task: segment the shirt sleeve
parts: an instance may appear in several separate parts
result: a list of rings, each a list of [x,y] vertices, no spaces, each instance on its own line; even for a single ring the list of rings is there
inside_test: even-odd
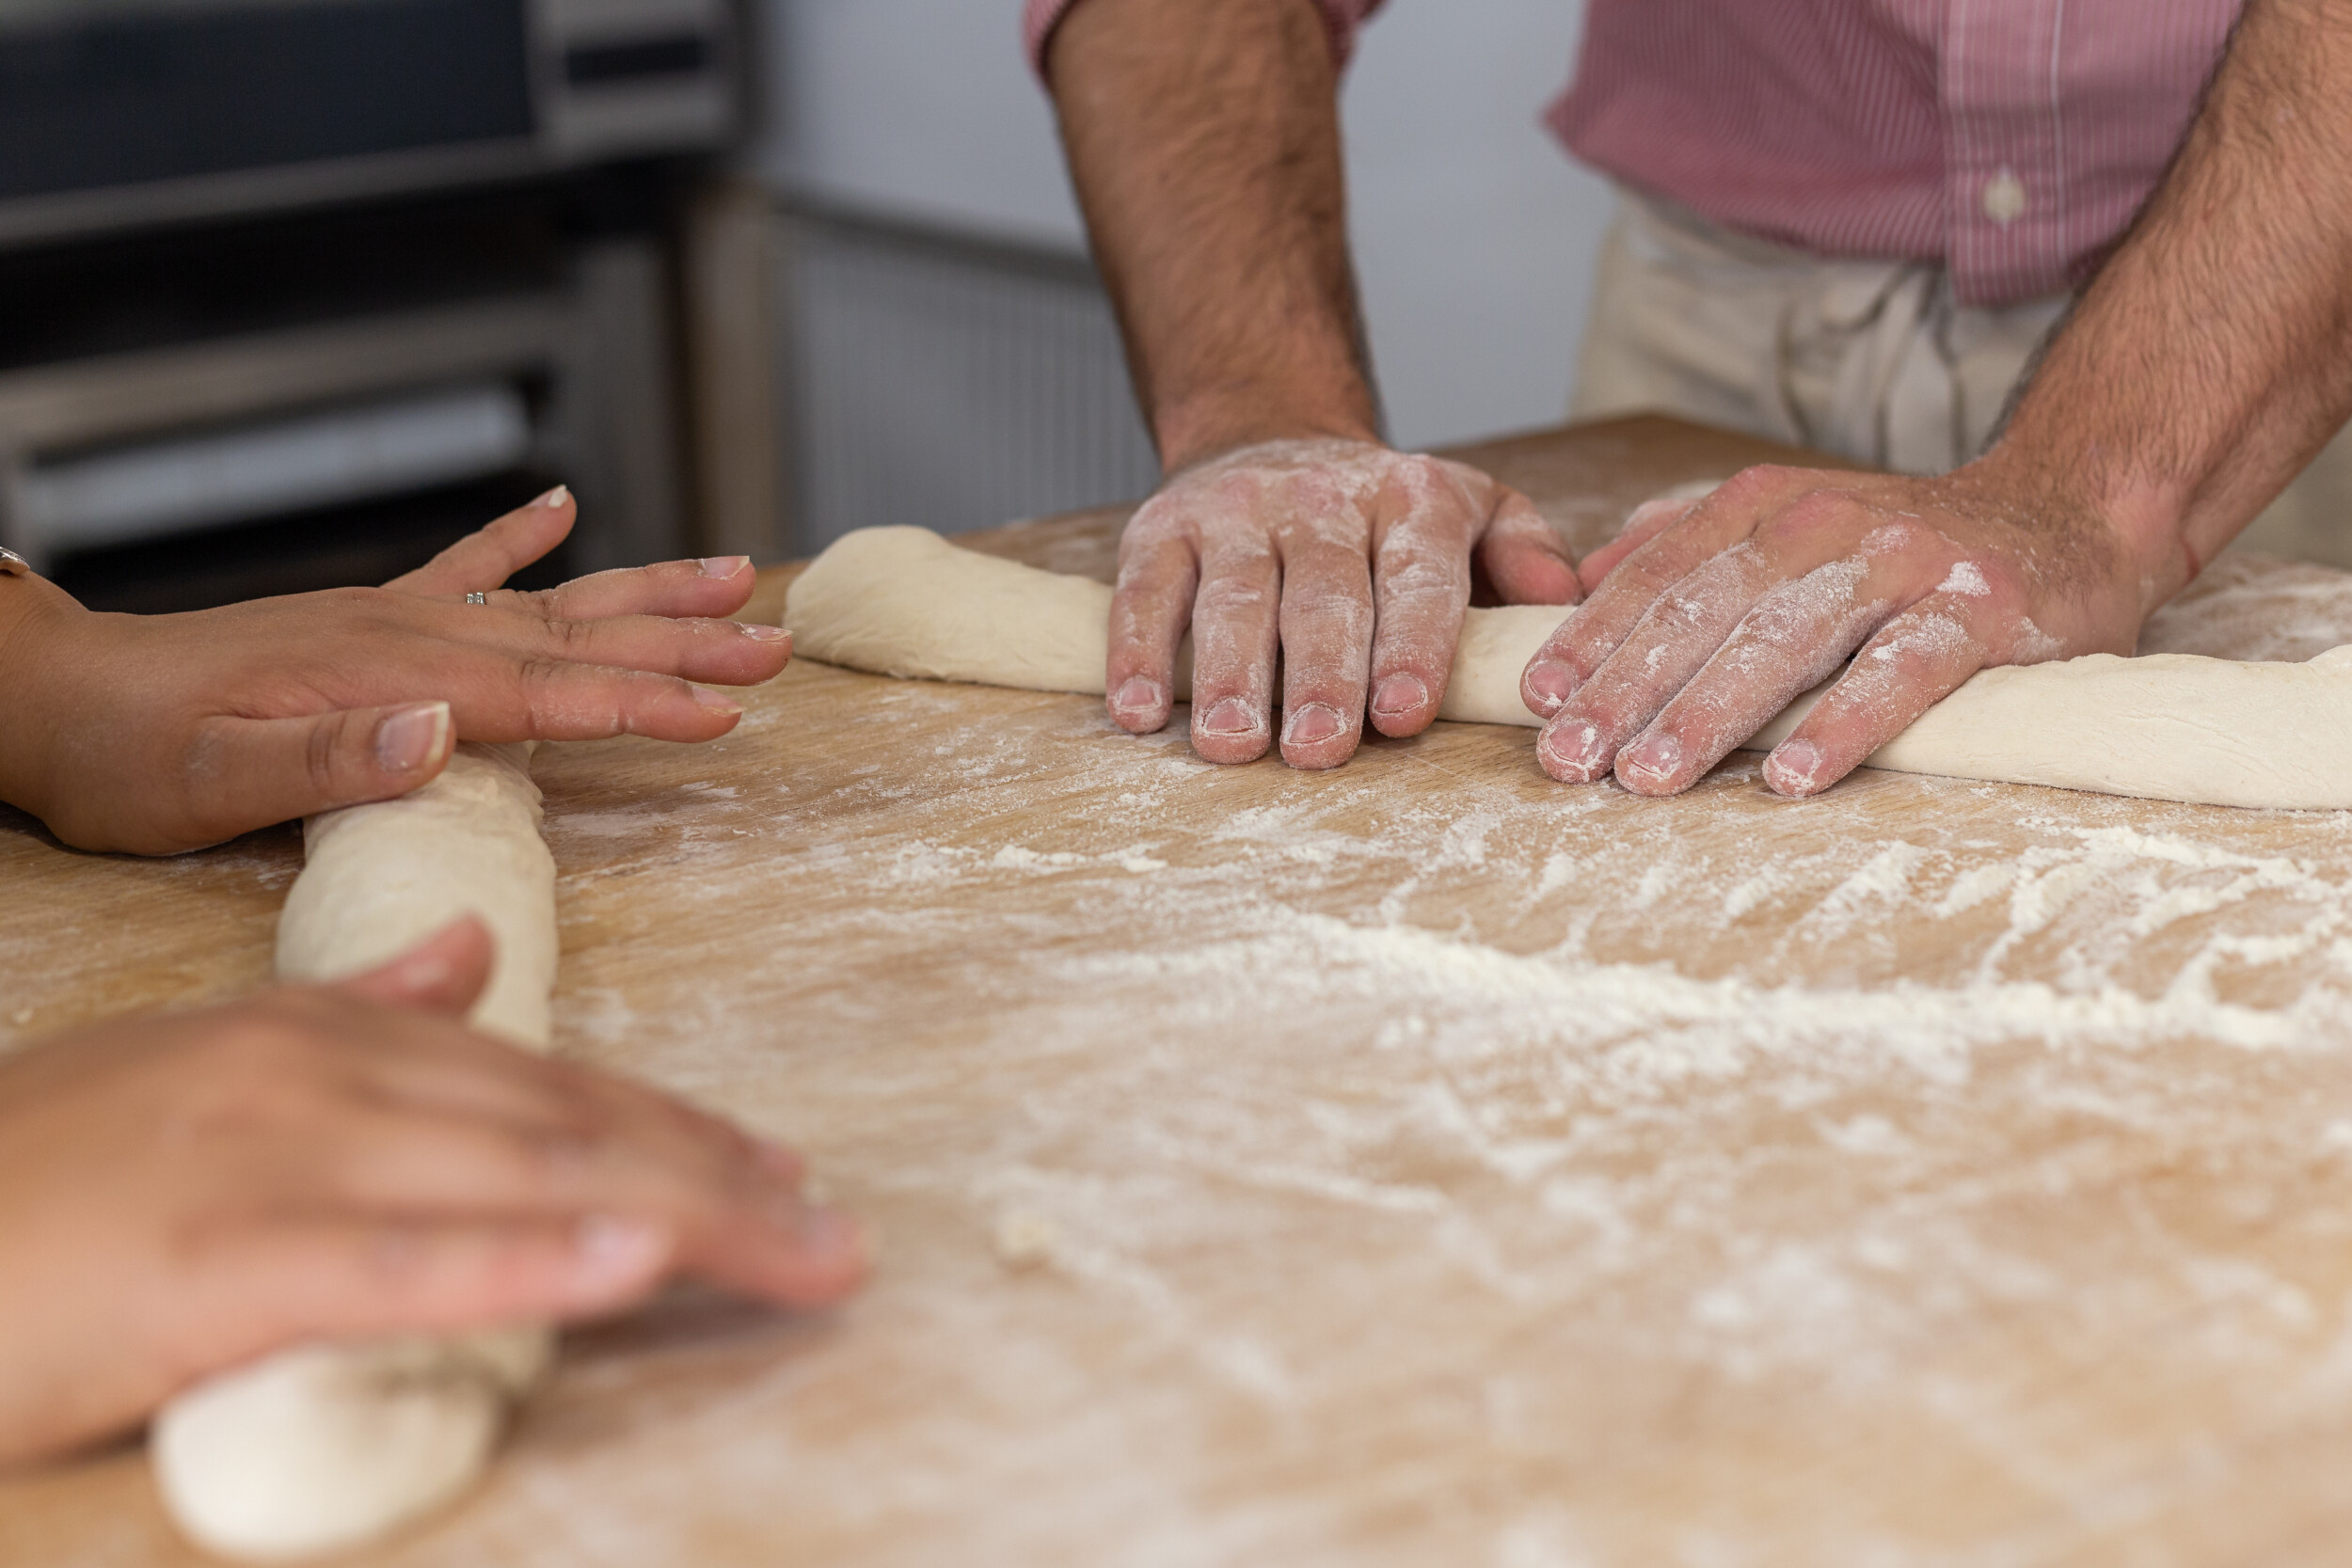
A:
[[[1351,55],[1357,31],[1385,0],[1314,0],[1327,24],[1335,62],[1343,67]],[[1023,23],[1025,43],[1032,67],[1042,76],[1045,48],[1056,26],[1080,0],[1025,0]]]

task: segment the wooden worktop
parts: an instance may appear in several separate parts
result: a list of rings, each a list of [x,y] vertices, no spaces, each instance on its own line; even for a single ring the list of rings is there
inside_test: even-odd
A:
[[[577,1336],[485,1486],[461,1508],[363,1561],[386,1564],[1362,1564],[2295,1563],[2342,1560],[2352,1497],[2352,818],[2157,803],[1865,771],[1809,803],[1773,799],[1745,755],[1668,801],[1546,780],[1527,729],[1444,725],[1323,774],[1200,764],[1183,734],[1122,738],[1094,699],[884,680],[803,662],[755,694],[737,735],[693,750],[628,740],[542,752],[564,937],[556,1034],[567,1055],[645,1077],[793,1141],[884,1240],[873,1287],[835,1314],[782,1318],[693,1297]],[[125,1008],[215,999],[261,982],[299,837],[285,829],[170,862],[81,856],[0,812],[0,1042]],[[1646,494],[1764,456],[1756,443],[1645,420],[1496,443],[1475,452],[1587,547]],[[0,1563],[113,1564],[184,1561],[133,1446],[0,1484]],[[2352,577],[2226,558],[2144,646],[2292,658],[2352,638]],[[1106,570],[1109,515],[1005,530],[974,544],[1069,571]]]

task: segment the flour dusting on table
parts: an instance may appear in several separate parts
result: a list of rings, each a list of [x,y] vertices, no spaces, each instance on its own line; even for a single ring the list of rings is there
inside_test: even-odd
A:
[[[1446,728],[1325,775],[1200,765],[1179,735],[1121,738],[1091,702],[812,673],[840,719],[826,747],[807,745],[789,688],[686,776],[731,788],[599,793],[590,773],[552,778],[551,841],[596,868],[564,889],[572,917],[629,940],[565,977],[564,1028],[577,1053],[644,1073],[808,1147],[839,1196],[881,1223],[886,1264],[871,1294],[833,1322],[582,1346],[468,1529],[521,1561],[650,1561],[738,1535],[837,1560],[1190,1563],[1814,1561],[1938,1562],[2057,1562],[2208,1516],[2242,1477],[2200,1423],[2221,1391],[2265,1431],[2341,1433],[2352,1381],[2352,826],[2341,816],[2245,813],[1866,773],[1809,803],[1772,799],[1743,761],[1677,802],[1554,785],[1534,769],[1527,734]],[[2280,617],[2191,602],[2182,634],[2283,635]],[[2351,606],[2256,573],[2248,593],[2298,593],[2303,635]],[[702,1479],[691,1527],[663,1499],[687,1472]]]

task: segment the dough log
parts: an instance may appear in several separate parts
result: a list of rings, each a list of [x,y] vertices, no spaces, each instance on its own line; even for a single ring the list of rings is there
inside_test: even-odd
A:
[[[454,1498],[485,1466],[512,1402],[540,1376],[551,1355],[551,1331],[527,1325],[446,1338],[425,1337],[299,1347],[211,1379],[173,1400],[154,1420],[150,1446],[160,1489],[173,1518],[196,1543],[218,1556],[262,1561],[298,1560],[351,1548]],[[279,922],[276,971],[282,980],[326,981],[379,965],[469,910],[485,918],[498,942],[496,968],[471,1022],[533,1050],[545,1050],[558,949],[552,861],[539,833],[540,794],[530,779],[528,748],[463,745],[438,779],[405,799],[322,814],[306,824],[306,867],[291,890]]]
[[[2176,654],[2127,658],[2107,655],[1981,672],[1868,759],[1869,766],[1901,771],[2242,807],[2352,808],[2352,644],[2300,664],[2234,661]],[[1083,693],[1104,692],[1109,588],[961,549],[924,529],[861,530],[835,542],[790,586],[786,621],[801,655],[877,673]],[[1468,610],[1440,719],[1535,726],[1517,692],[1523,666],[1568,612],[1553,606]],[[1820,693],[1818,689],[1800,697],[1746,747],[1766,751],[1792,731]],[[1189,694],[1189,643],[1178,668],[1178,697]]]

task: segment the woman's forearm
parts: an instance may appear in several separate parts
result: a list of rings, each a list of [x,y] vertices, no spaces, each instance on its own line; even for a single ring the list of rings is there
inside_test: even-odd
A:
[[[0,574],[0,801],[42,816],[43,761],[55,752],[56,717],[47,695],[58,653],[56,633],[69,618],[86,614],[70,595],[40,576]]]

